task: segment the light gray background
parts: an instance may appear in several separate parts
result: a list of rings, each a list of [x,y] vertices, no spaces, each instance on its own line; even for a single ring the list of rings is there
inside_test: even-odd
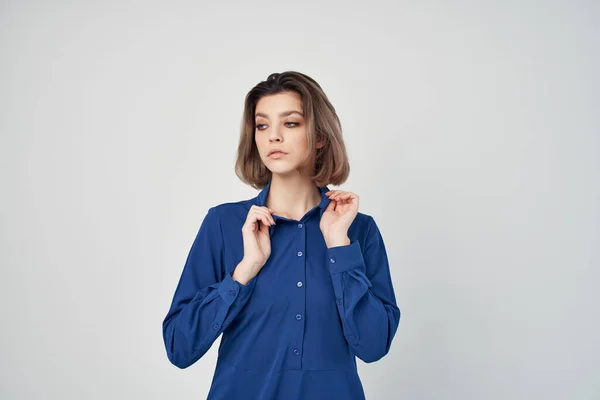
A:
[[[195,365],[183,371],[168,363],[162,340],[161,326],[194,236],[209,206],[254,197],[258,192],[240,183],[233,171],[244,94],[269,74],[290,69],[307,73],[321,84],[340,115],[353,172],[342,188],[361,195],[360,210],[375,217],[385,239],[402,318],[390,353],[376,364],[358,364],[368,399],[600,399],[599,259],[600,233],[600,97],[599,4],[594,1],[436,1],[418,2],[250,2],[223,3],[135,1],[89,2],[2,1],[0,6],[1,258],[0,296],[0,398],[11,399],[205,399],[213,373],[219,340]]]

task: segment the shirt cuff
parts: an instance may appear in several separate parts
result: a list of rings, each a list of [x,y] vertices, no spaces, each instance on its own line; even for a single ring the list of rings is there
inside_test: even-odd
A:
[[[338,246],[332,247],[327,249],[328,261],[331,275],[354,269],[365,265],[359,241],[355,240],[348,245]]]
[[[232,275],[233,271],[226,274],[224,278],[221,282],[218,288],[218,291],[223,300],[230,306],[238,297],[244,298],[248,296],[252,291],[253,287],[255,283],[255,277],[249,281],[247,285],[243,285],[233,279]]]

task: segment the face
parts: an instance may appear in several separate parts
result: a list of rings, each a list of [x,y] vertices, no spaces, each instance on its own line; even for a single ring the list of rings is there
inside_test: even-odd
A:
[[[256,105],[255,120],[255,140],[261,159],[265,165],[272,173],[284,175],[297,172],[302,162],[309,154],[307,131],[303,113],[303,105],[300,96],[295,93],[286,92],[262,97]],[[269,156],[269,152],[274,149],[279,149],[284,152]]]

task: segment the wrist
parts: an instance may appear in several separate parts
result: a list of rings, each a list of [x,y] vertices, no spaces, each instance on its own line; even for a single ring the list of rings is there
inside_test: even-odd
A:
[[[249,275],[246,274],[241,272],[236,268],[233,273],[232,275],[232,279],[237,282],[244,286],[248,284],[249,280],[250,280]]]
[[[351,244],[351,242],[347,235],[343,235],[343,236],[339,235],[341,236],[333,236],[325,238],[326,245],[328,248],[342,246],[346,246]]]
[[[256,271],[257,267],[243,259],[236,267],[233,272],[232,276],[233,280],[239,282],[240,284],[247,285],[250,280],[252,279],[255,274],[253,271]]]

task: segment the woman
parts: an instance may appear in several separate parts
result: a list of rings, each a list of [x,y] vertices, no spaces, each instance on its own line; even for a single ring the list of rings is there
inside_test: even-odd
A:
[[[349,176],[349,166],[338,116],[318,83],[300,72],[273,73],[253,88],[246,97],[235,172],[242,181],[262,191],[252,199],[216,205],[208,210],[189,253],[170,308],[163,323],[163,336],[169,360],[179,368],[186,368],[202,357],[222,332],[218,358],[208,399],[356,400],[365,398],[356,365],[356,356],[367,363],[377,361],[388,353],[400,319],[382,235],[372,216],[358,212],[359,197],[352,192],[329,189],[326,184],[341,185]]]

